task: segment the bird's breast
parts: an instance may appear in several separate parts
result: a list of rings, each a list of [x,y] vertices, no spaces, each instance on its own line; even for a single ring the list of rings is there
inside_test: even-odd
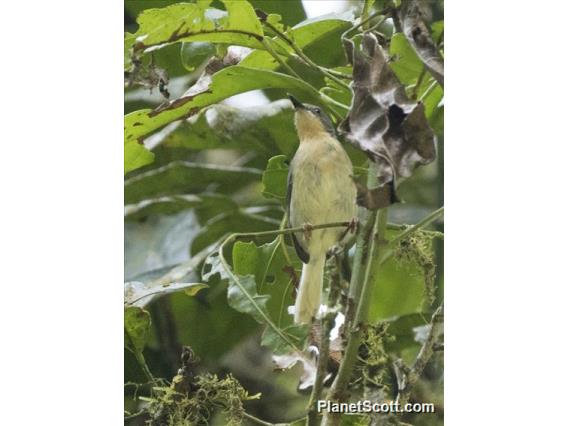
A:
[[[355,214],[355,204],[356,190],[352,178],[352,167],[350,159],[337,141],[331,139],[328,141],[304,142],[300,146],[292,162],[293,186],[291,201],[291,222],[296,226],[308,222],[314,224],[350,220]]]

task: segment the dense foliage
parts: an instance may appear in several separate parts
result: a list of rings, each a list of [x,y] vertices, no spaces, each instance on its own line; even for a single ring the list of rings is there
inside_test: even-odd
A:
[[[307,20],[301,1],[198,0],[192,3],[126,0],[125,47],[125,305],[125,415],[129,424],[227,424],[305,421],[311,393],[321,399],[336,376],[347,370],[345,387],[353,400],[434,402],[436,413],[370,416],[343,416],[342,423],[440,425],[443,419],[441,316],[443,293],[441,207],[443,203],[443,2],[385,1],[346,2],[346,11]],[[325,273],[329,312],[310,329],[294,325],[287,308],[294,303],[296,279],[302,267],[287,235],[284,209],[287,169],[298,143],[287,93],[322,107],[332,116],[354,164],[364,210],[355,247],[330,258]],[[349,278],[357,275],[358,263],[366,273],[365,302],[350,297]],[[260,89],[267,102],[254,104],[228,102],[233,96]],[[353,323],[348,306],[358,302],[365,307],[361,322]],[[330,354],[326,366],[306,348],[310,344]],[[329,333],[339,312],[351,328]],[[343,366],[349,341],[355,346],[352,366]],[[367,125],[381,116],[385,126]]]

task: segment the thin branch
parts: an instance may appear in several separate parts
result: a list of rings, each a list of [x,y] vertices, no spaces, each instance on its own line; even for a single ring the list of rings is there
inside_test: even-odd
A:
[[[440,207],[440,208],[431,213],[427,216],[414,225],[407,228],[393,239],[389,241],[389,246],[392,247],[396,246],[399,242],[411,235],[418,230],[430,224],[443,215],[444,211],[444,207]]]
[[[431,320],[431,326],[425,341],[420,350],[411,368],[405,367],[401,359],[395,364],[399,388],[396,402],[400,406],[404,405],[408,400],[413,387],[418,381],[434,352],[439,339],[443,331],[444,319],[443,304],[433,314]]]
[[[274,32],[279,37],[283,40],[290,45],[297,55],[299,57],[309,66],[311,67],[335,82],[342,87],[351,92],[351,88],[347,84],[331,73],[324,67],[319,66],[308,57],[295,42],[284,33],[267,21],[264,21],[264,24]]]
[[[264,426],[275,426],[273,423],[267,422],[260,419],[248,413],[244,412],[243,411],[243,416],[255,424],[261,425]]]
[[[262,39],[262,43],[268,53],[275,58],[276,61],[286,70],[292,75],[299,79],[301,79],[301,77],[278,55],[272,48],[269,43],[267,38],[266,37]]]

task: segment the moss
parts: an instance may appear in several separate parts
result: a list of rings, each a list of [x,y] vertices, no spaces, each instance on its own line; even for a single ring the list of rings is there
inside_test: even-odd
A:
[[[148,399],[149,405],[148,410],[151,415],[151,419],[148,424],[152,426],[191,426],[208,424],[214,413],[223,413],[225,417],[225,423],[229,426],[236,426],[242,424],[244,414],[243,401],[258,398],[258,395],[250,396],[237,380],[230,374],[224,378],[220,378],[215,374],[208,374],[196,376],[189,393],[181,393],[175,390],[176,379],[181,376],[175,376],[171,387],[154,387],[154,397]]]
[[[389,357],[385,349],[385,343],[393,338],[388,333],[388,323],[382,322],[375,325],[369,325],[365,330],[359,352],[359,362],[357,380],[362,384],[364,395],[375,393],[378,390],[385,394],[391,394],[391,379],[389,371]]]
[[[420,269],[424,279],[425,297],[431,305],[435,299],[435,279],[436,267],[434,259],[434,255],[432,245],[433,233],[427,231],[419,230],[400,242],[395,249],[395,257],[399,264],[410,264],[415,265]]]

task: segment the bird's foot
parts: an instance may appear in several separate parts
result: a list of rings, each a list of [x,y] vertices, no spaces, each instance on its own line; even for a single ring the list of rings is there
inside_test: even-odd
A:
[[[311,236],[314,226],[310,223],[305,223],[303,226],[303,231],[305,240],[308,241],[310,240]]]
[[[340,240],[343,240],[349,232],[350,233],[354,234],[357,232],[359,225],[359,221],[357,217],[353,217],[348,224],[346,228],[343,232],[340,237]]]
[[[350,221],[348,226],[347,227],[347,231],[348,231],[354,234],[356,233],[359,227],[359,220],[357,217],[353,217]]]

